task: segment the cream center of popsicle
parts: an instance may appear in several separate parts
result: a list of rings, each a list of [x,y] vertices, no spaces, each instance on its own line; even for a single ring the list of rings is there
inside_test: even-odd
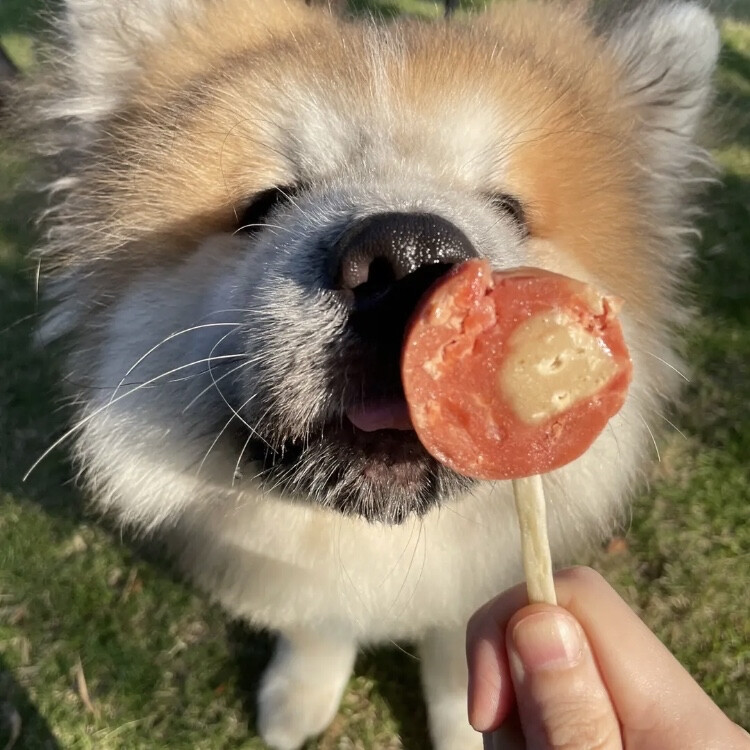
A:
[[[563,312],[556,311],[533,316],[519,325],[508,341],[508,352],[499,371],[499,386],[503,395],[520,419],[530,424],[538,424],[572,406],[579,401],[590,397],[603,388],[617,372],[617,366],[609,350],[596,336],[589,332],[575,319]]]

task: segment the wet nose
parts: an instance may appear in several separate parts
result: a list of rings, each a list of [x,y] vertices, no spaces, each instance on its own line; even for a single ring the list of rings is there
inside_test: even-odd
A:
[[[366,310],[380,305],[386,297],[392,296],[396,287],[427,286],[454,264],[479,255],[468,238],[457,226],[437,215],[429,213],[407,213],[389,212],[372,215],[359,221],[351,227],[338,242],[334,253],[336,262],[335,285],[353,303],[356,310]]]

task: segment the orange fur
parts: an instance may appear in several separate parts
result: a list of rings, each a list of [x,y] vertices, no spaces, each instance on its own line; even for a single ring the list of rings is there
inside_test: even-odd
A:
[[[111,135],[81,186],[81,204],[91,209],[97,251],[107,253],[108,243],[121,248],[123,239],[133,239],[130,258],[120,255],[117,263],[151,263],[171,257],[170,247],[185,250],[185,241],[229,226],[248,195],[283,180],[283,168],[252,111],[259,93],[256,82],[267,77],[338,77],[354,112],[366,109],[369,71],[359,65],[360,35],[356,27],[299,4],[221,0],[193,23],[176,25],[161,43],[138,51],[144,70],[133,83],[128,101],[102,128]],[[649,212],[632,189],[639,150],[634,133],[634,118],[623,114],[610,85],[617,74],[577,11],[563,11],[549,24],[549,6],[508,3],[493,9],[490,26],[480,31],[458,22],[440,29],[417,23],[403,29],[404,60],[394,59],[384,74],[393,76],[405,106],[417,111],[425,128],[437,129],[446,101],[472,87],[481,91],[504,112],[511,128],[497,137],[498,152],[510,152],[501,174],[487,187],[516,193],[527,206],[533,236],[553,242],[629,299],[643,299],[652,277],[646,263],[634,263],[630,255],[640,249],[631,239],[641,234]],[[71,262],[86,264],[85,242]],[[491,72],[485,67],[488,54],[496,60]]]

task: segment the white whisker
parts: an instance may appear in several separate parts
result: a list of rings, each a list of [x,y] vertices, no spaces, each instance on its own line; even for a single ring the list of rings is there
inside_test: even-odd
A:
[[[246,229],[255,228],[272,228],[281,230],[285,229],[282,226],[268,223],[251,223],[239,227],[233,232],[233,236],[234,236]]]
[[[196,472],[196,477],[198,477],[203,467],[211,452],[227,429],[231,423],[236,418],[237,414],[235,411],[224,424],[207,449],[200,463]],[[252,394],[240,407],[240,409],[245,408],[258,394]],[[254,432],[250,427],[251,433],[249,437],[251,437]]]
[[[644,416],[638,415],[646,428],[648,432],[651,437],[655,450],[657,459],[657,462],[661,462],[660,452],[658,447],[657,442],[653,433],[649,426],[643,417]]]
[[[216,342],[210,351],[208,359],[209,375],[211,377],[212,383],[220,397],[226,406],[232,411],[233,415],[237,418],[254,434],[271,449],[273,449],[268,443],[244,418],[229,402],[218,385],[218,382],[213,373],[211,362],[213,353],[216,349],[223,341],[227,336],[231,335],[231,331]],[[255,397],[255,393],[250,400]],[[243,404],[240,408],[244,408]]]
[[[659,361],[672,370],[681,377],[687,382],[689,383],[690,379],[683,373],[673,365],[667,361],[655,354],[649,351],[645,350],[640,350],[644,353],[654,358]]]
[[[213,381],[209,385],[204,388],[183,408],[182,412],[183,414],[201,398],[206,393],[210,390],[215,387]],[[242,362],[228,371],[218,378],[216,380],[217,383],[240,369],[248,366],[254,361],[249,359]],[[207,374],[208,370],[205,371]]]
[[[657,410],[653,410],[652,413],[666,422],[679,434],[685,439],[687,440],[687,436],[671,421],[663,414]],[[641,403],[644,403],[649,406],[653,406],[653,404],[649,403],[648,400],[634,393],[630,393],[629,398],[633,399]]]
[[[421,538],[423,525],[421,518],[416,518],[415,523],[411,531],[397,562],[401,560],[411,542],[414,532],[415,527],[418,526],[417,538],[414,545],[408,565],[398,590],[388,610],[392,612],[398,601],[406,586],[414,562]],[[413,589],[412,598],[414,593]]]
[[[667,417],[662,414],[658,412],[654,412],[656,415],[668,423],[683,439],[687,440],[687,436],[671,421]]]
[[[249,434],[241,449],[234,468],[231,485],[233,488],[239,475],[239,468],[245,451],[253,435]]]
[[[170,334],[148,350],[128,369],[116,387],[111,398],[114,399],[119,389],[123,384],[128,375],[142,363],[147,358],[164,344],[180,336],[193,331],[206,328],[230,326],[239,327],[239,323],[208,323],[190,327]]]
[[[49,446],[34,462],[21,479],[25,482],[38,465],[57,447],[101,413],[126,397],[173,373],[208,361],[207,359],[201,359],[179,366],[152,378],[109,401],[96,409],[90,414],[80,420]],[[235,359],[244,355],[239,354],[214,356],[214,361],[218,359]]]
[[[388,639],[389,644],[395,647],[399,651],[414,661],[418,663],[422,660],[418,656],[408,651],[395,641],[391,639]]]

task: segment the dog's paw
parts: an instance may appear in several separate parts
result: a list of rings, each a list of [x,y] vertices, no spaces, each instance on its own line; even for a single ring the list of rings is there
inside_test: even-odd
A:
[[[275,750],[296,750],[310,737],[321,733],[333,719],[337,711],[343,688],[338,685],[332,685],[321,675],[300,676],[277,669],[267,671],[259,696],[259,712],[258,727],[263,740]]]
[[[466,699],[468,684],[468,675],[465,652],[465,628],[442,630],[435,630],[427,634],[420,646],[422,677],[428,711],[430,733],[434,750],[481,750],[483,746],[482,735],[474,730],[468,722]]]
[[[434,750],[482,750],[483,746],[482,734],[474,730],[468,722],[466,707],[466,699],[463,694],[452,699],[446,698],[437,703],[429,706],[430,720],[430,733]]]
[[[302,648],[282,639],[273,660],[264,674],[258,698],[258,729],[264,741],[275,750],[296,750],[309,738],[319,734],[331,723],[337,711],[352,668],[355,650],[354,645],[331,652],[329,644],[317,644],[311,650],[309,641]]]

